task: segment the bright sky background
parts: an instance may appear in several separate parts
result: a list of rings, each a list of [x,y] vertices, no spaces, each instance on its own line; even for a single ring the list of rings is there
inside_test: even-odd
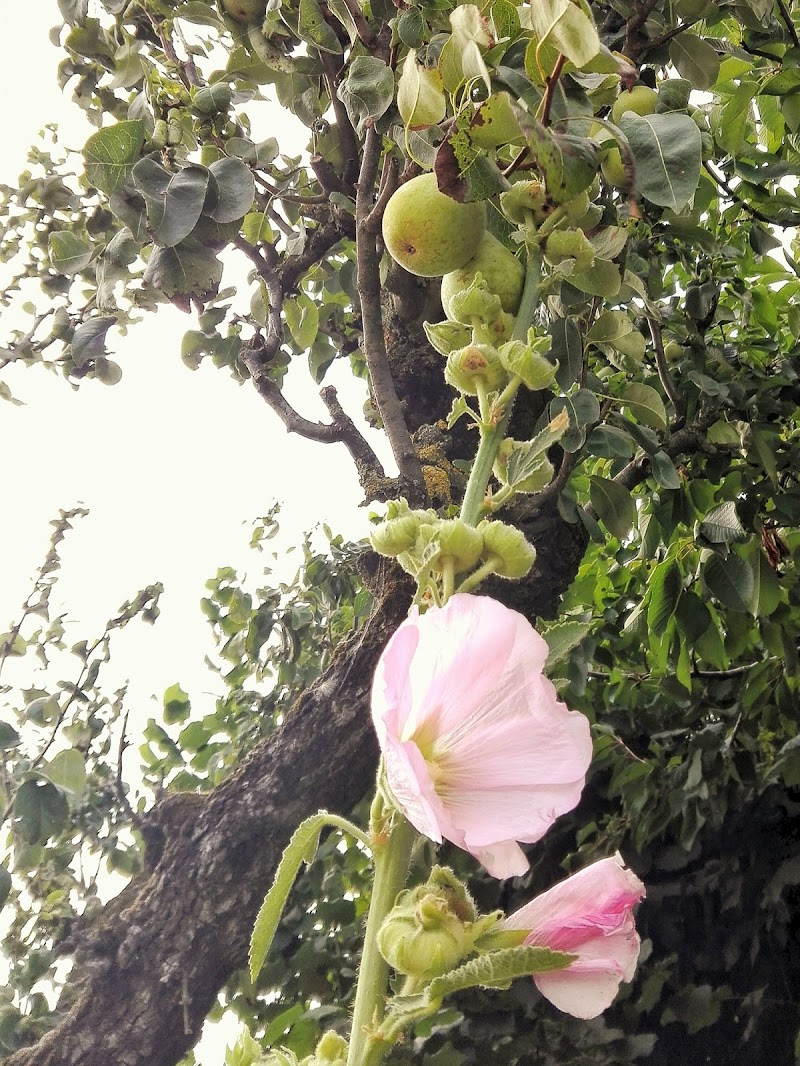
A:
[[[302,531],[324,521],[347,536],[362,536],[368,523],[355,475],[343,445],[321,446],[288,434],[250,386],[237,386],[227,373],[206,365],[191,373],[179,360],[182,332],[195,326],[195,319],[166,306],[122,337],[113,329],[107,347],[123,369],[122,383],[111,388],[89,380],[75,393],[63,379],[39,369],[10,368],[1,375],[25,407],[0,402],[0,453],[3,457],[3,514],[0,523],[0,632],[12,623],[49,542],[51,518],[80,502],[91,510],[63,547],[64,565],[53,607],[75,621],[71,640],[94,638],[121,604],[146,584],[163,580],[162,614],[154,628],[134,622],[114,639],[107,686],[130,677],[131,728],[140,728],[158,710],[164,689],[179,680],[200,710],[213,704],[214,679],[203,667],[203,656],[212,650],[211,632],[198,607],[205,581],[224,564],[256,576],[262,557],[248,549],[251,522],[281,500],[284,548],[296,542]],[[27,150],[45,123],[58,122],[64,143],[78,151],[94,129],[56,83],[56,68],[62,54],[48,41],[48,31],[59,19],[56,0],[35,0],[6,11],[0,47],[0,100],[4,100],[0,182],[14,186],[26,163]],[[286,152],[298,151],[304,142],[275,108],[263,108],[254,131],[260,136],[276,135]],[[290,393],[304,416],[327,422],[329,416],[314,391],[297,382]],[[350,386],[345,366],[333,379],[348,410],[357,415],[364,395]],[[0,308],[0,345],[15,325],[26,326],[19,310]],[[221,1063],[219,1041],[213,1040],[201,1060],[208,1065]],[[41,682],[25,662],[25,684]],[[295,569],[290,555],[286,573]]]

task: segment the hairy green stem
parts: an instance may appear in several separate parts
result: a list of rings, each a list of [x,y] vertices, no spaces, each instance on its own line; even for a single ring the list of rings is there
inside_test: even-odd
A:
[[[372,839],[374,879],[355,1000],[352,1029],[346,1066],[378,1066],[389,1049],[389,1043],[375,1032],[383,1018],[388,985],[389,967],[378,951],[377,938],[381,926],[405,882],[412,847],[416,834],[412,826],[399,812],[395,812],[390,831],[384,838]]]
[[[488,427],[480,425],[481,440],[466,488],[460,516],[466,524],[476,525],[479,520],[494,462],[506,431],[512,408],[513,398],[520,383],[519,379],[513,379],[500,397],[503,410],[496,424]],[[539,300],[542,263],[539,248],[531,248],[529,252],[524,288],[512,335],[513,340],[525,341]]]

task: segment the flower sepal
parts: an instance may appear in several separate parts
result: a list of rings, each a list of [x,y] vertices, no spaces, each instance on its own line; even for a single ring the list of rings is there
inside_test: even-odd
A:
[[[339,1034],[331,1030],[323,1034],[312,1055],[302,1059],[299,1066],[345,1066],[348,1052],[348,1042]]]
[[[426,981],[446,973],[457,965],[470,951],[468,924],[451,909],[450,893],[437,893],[435,885],[426,884],[400,893],[394,907],[387,916],[378,934],[378,948],[384,959],[398,972],[415,979]]]

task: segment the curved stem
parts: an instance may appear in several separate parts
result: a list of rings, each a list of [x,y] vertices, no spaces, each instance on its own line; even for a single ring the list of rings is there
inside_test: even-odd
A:
[[[518,378],[511,381],[500,397],[502,412],[496,423],[488,429],[480,425],[481,440],[466,488],[460,516],[466,524],[476,525],[482,509],[493,465],[506,431],[513,403],[513,399],[520,382]],[[539,248],[530,248],[524,287],[519,309],[512,334],[512,340],[525,341],[539,300],[542,263]]]
[[[381,838],[374,839],[372,845],[375,873],[356,994],[347,1066],[378,1066],[390,1046],[384,1038],[377,1037],[374,1033],[383,1018],[389,971],[389,967],[378,951],[377,936],[383,921],[403,886],[407,874],[411,850],[416,834],[412,826],[399,812],[395,812],[390,831]]]

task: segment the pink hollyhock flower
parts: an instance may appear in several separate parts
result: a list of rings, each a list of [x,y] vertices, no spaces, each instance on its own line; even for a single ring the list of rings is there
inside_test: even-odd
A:
[[[597,861],[539,896],[503,921],[500,926],[507,929],[531,929],[525,944],[541,946],[578,955],[578,959],[564,969],[533,975],[540,992],[559,1009],[581,1019],[595,1018],[613,1002],[622,981],[632,980],[639,954],[640,944],[631,909],[645,894],[645,886],[634,873],[626,868],[620,854]]]
[[[473,854],[494,877],[503,878],[524,873],[529,864],[517,841],[530,843],[539,840],[558,816],[578,804],[592,754],[589,724],[584,715],[568,710],[542,672],[549,649],[524,616],[487,597],[462,594],[453,596],[443,608],[431,608],[422,616],[415,607],[390,640],[378,663],[372,690],[372,713],[384,759],[388,784],[397,805],[418,831],[439,843],[445,838]]]

